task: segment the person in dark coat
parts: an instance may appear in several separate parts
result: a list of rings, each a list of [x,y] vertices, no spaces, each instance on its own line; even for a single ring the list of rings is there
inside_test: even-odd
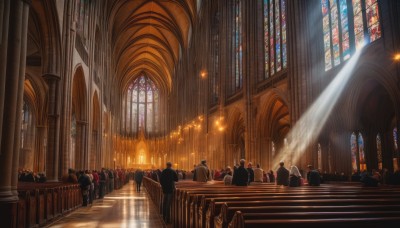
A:
[[[79,177],[78,182],[80,186],[81,190],[83,203],[82,206],[87,206],[88,202],[88,199],[91,182],[89,176],[87,175],[82,171],[79,172]]]
[[[249,179],[249,175],[248,170],[244,167],[245,161],[246,160],[242,159],[240,161],[240,165],[234,172],[232,180],[232,185],[241,186],[247,186]]]
[[[135,172],[134,179],[136,183],[136,191],[139,192],[140,192],[141,184],[144,176],[144,172],[140,169],[137,169]]]
[[[289,184],[289,171],[284,167],[284,163],[283,161],[279,163],[280,167],[277,171],[277,176],[276,181],[277,179],[277,185],[281,185],[288,186]]]
[[[321,181],[321,177],[318,171],[318,170],[313,169],[313,167],[312,165],[308,165],[308,168],[309,170],[307,174],[307,180],[309,185],[312,186],[320,186]]]
[[[170,211],[173,193],[175,190],[175,182],[178,182],[178,176],[175,170],[172,169],[172,165],[171,161],[166,163],[167,168],[162,171],[160,177],[160,184],[161,184],[164,197],[163,198],[163,218],[166,223],[170,223]]]
[[[249,186],[251,182],[254,182],[254,171],[252,167],[252,163],[250,162],[249,161],[247,170],[249,175],[248,182]]]

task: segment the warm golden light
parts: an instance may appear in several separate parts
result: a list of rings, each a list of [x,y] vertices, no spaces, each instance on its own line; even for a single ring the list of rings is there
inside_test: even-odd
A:
[[[206,78],[207,75],[205,71],[202,71],[201,74],[200,74],[202,79]]]
[[[399,53],[395,55],[394,58],[395,61],[400,61],[400,53]]]

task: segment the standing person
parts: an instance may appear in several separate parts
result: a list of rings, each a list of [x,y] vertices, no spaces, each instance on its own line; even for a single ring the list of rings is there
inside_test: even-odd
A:
[[[244,168],[245,161],[246,160],[242,159],[240,161],[240,166],[234,171],[232,181],[232,185],[241,186],[247,186],[249,179],[248,169]]]
[[[106,191],[106,181],[107,177],[106,176],[105,170],[103,167],[102,169],[99,176],[99,197],[101,200],[104,196]]]
[[[210,178],[210,172],[207,166],[206,161],[207,160],[202,160],[200,164],[196,167],[194,177],[195,175],[194,181],[201,182],[207,182]]]
[[[78,182],[80,186],[81,190],[82,198],[83,202],[82,206],[87,206],[88,202],[88,199],[91,182],[89,177],[88,175],[83,172],[85,171],[80,171],[79,173],[79,177]]]
[[[140,192],[141,184],[144,176],[144,172],[140,169],[137,169],[135,172],[134,179],[136,183],[136,192]]]
[[[263,170],[261,169],[259,164],[257,164],[255,169],[254,170],[254,182],[263,182]]]
[[[277,179],[277,185],[281,185],[288,186],[289,184],[289,172],[284,166],[284,162],[282,161],[279,163],[280,167],[277,171],[277,176],[276,181]]]
[[[175,189],[175,182],[179,181],[178,180],[178,177],[176,172],[172,169],[172,165],[171,161],[166,163],[167,168],[162,171],[160,177],[160,184],[161,184],[164,197],[163,198],[163,218],[166,223],[170,223],[170,210],[172,199],[173,193]]]

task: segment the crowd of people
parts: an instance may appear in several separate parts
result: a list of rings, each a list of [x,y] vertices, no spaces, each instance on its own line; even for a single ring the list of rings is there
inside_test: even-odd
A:
[[[79,184],[81,189],[82,197],[83,201],[82,206],[86,206],[93,203],[93,200],[98,199],[102,199],[107,194],[111,192],[115,189],[119,189],[120,188],[129,181],[129,179],[133,178],[133,170],[117,169],[107,169],[103,168],[99,171],[95,170],[84,170],[76,171],[72,169],[69,169],[67,174],[62,176],[61,181],[65,183],[70,183]]]
[[[197,182],[221,181],[226,185],[247,186],[262,183],[274,183],[285,186],[294,187],[305,185],[318,186],[325,181],[348,181],[361,182],[365,186],[378,186],[379,184],[400,185],[400,169],[391,174],[387,169],[358,172],[354,172],[350,178],[343,173],[321,173],[319,169],[315,169],[311,164],[307,166],[308,170],[304,177],[298,167],[292,165],[288,170],[285,166],[284,162],[280,162],[275,174],[272,169],[267,172],[262,169],[258,163],[254,168],[251,162],[247,163],[247,168],[245,159],[241,159],[239,164],[236,164],[232,169],[229,165],[225,169],[215,170],[211,170],[208,166],[206,160],[202,160],[198,165],[194,165],[193,170],[189,172],[182,170],[173,170],[171,162],[166,162],[166,169],[153,169],[147,170],[135,169],[107,169],[103,168],[99,171],[95,170],[84,170],[76,171],[70,168],[67,173],[62,178],[63,183],[70,183],[79,184],[81,189],[83,201],[82,205],[86,206],[93,203],[93,200],[102,198],[115,189],[119,189],[131,179],[135,180],[137,193],[141,191],[141,185],[144,177],[147,177],[161,184],[162,190],[164,195],[163,202],[163,211],[164,221],[168,223],[171,222],[169,216],[172,197],[175,188],[175,184],[178,180],[191,179]],[[31,171],[20,169],[18,175],[19,181],[26,182],[46,182],[46,177],[44,173],[35,173]]]
[[[37,173],[30,170],[22,169],[21,168],[18,172],[18,181],[25,182],[30,182],[43,183],[47,181],[47,179],[44,173],[41,172]]]

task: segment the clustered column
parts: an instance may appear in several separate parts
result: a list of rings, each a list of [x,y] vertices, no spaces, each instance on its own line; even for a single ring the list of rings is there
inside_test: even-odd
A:
[[[23,89],[25,74],[26,45],[29,10],[30,1],[12,0],[3,0],[0,4],[0,9],[2,13],[0,38],[0,102],[0,172],[2,176],[0,180],[0,216],[0,224],[5,227],[13,227],[16,223],[16,209],[18,198],[17,187],[18,175],[17,171],[19,159],[19,142],[21,115],[16,115],[16,113],[21,113],[22,107]]]

